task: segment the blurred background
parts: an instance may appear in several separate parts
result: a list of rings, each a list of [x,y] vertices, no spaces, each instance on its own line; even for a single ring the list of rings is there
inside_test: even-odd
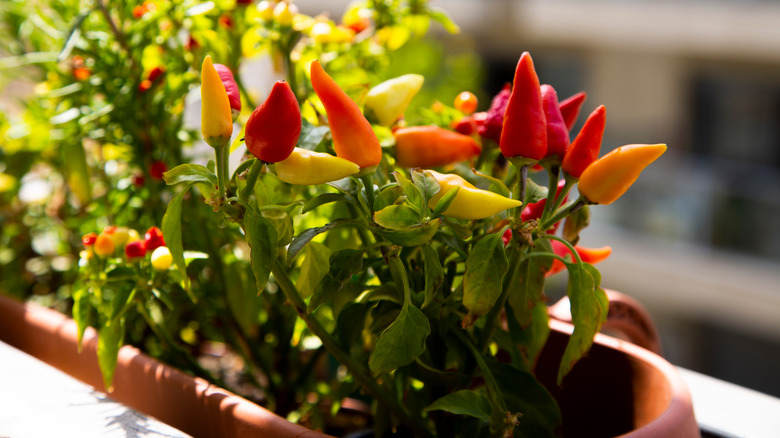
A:
[[[548,0],[438,0],[431,3],[447,11],[464,32],[455,36],[440,33],[444,48],[456,54],[473,49],[482,60],[481,78],[485,88],[479,108],[487,108],[491,96],[512,78],[517,59],[524,50],[532,53],[541,82],[555,86],[561,99],[583,90],[589,94],[579,121],[599,105],[606,105],[608,117],[602,153],[627,143],[668,143],[668,153],[647,169],[629,192],[609,208],[592,207],[592,225],[583,235],[583,246],[613,246],[613,257],[600,265],[604,286],[634,296],[646,306],[658,325],[666,358],[677,365],[780,397],[780,380],[775,375],[780,366],[780,24],[780,2],[763,1]],[[349,0],[298,0],[302,12],[330,11],[337,18]],[[554,290],[549,292],[555,298],[562,293]]]

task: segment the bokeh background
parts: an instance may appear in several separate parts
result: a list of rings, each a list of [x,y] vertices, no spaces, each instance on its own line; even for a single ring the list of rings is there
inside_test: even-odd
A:
[[[625,292],[643,302],[660,328],[665,357],[675,364],[780,397],[780,289],[780,6],[780,2],[739,0],[721,1],[695,0],[437,0],[431,4],[445,9],[462,29],[461,35],[436,34],[439,46],[458,62],[480,62],[480,69],[469,69],[469,74],[478,74],[484,89],[479,107],[486,108],[492,95],[510,80],[521,52],[531,51],[541,81],[555,86],[561,99],[584,89],[588,95],[580,120],[602,103],[607,109],[607,127],[601,153],[623,144],[667,142],[669,152],[647,170],[627,194],[609,208],[593,208],[592,226],[583,234],[582,245],[596,247],[611,245],[614,255],[600,266],[605,287]],[[349,0],[299,0],[298,4],[304,12],[328,10],[337,18]],[[556,298],[562,292],[553,289],[548,293]]]

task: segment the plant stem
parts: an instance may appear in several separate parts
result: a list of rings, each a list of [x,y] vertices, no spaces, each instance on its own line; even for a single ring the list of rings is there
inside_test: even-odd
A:
[[[556,197],[557,193],[559,171],[559,167],[554,166],[547,169],[548,175],[548,193],[546,201],[544,210],[542,216],[542,222],[550,212],[554,211],[553,206],[557,199]]]
[[[255,161],[252,165],[246,179],[246,185],[240,194],[239,198],[243,201],[248,203],[249,198],[253,192],[257,179],[259,175],[262,171],[264,164],[261,160],[255,159]]]
[[[577,201],[569,205],[565,208],[560,209],[556,213],[552,218],[548,219],[542,223],[540,229],[545,230],[549,227],[575,212],[587,204],[587,202],[584,198],[580,196]]]
[[[321,340],[324,347],[342,364],[347,367],[354,378],[365,387],[370,394],[384,405],[414,432],[416,436],[433,437],[425,426],[412,417],[397,400],[387,393],[383,387],[362,368],[348,353],[344,351],[315,317],[306,312],[306,304],[287,274],[279,259],[276,259],[272,268],[272,272],[279,286],[298,314],[304,321],[311,332]]]
[[[361,177],[366,193],[369,209],[369,214],[373,214],[373,208],[375,199],[374,186],[373,181],[372,174],[366,174]]]
[[[224,200],[226,194],[228,177],[228,162],[229,146],[227,144],[215,147],[216,161],[216,170],[218,182],[218,191],[220,200]]]

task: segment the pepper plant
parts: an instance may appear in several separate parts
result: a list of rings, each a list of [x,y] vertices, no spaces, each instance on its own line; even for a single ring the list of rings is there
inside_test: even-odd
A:
[[[289,120],[245,131],[244,142],[262,144],[249,150],[254,154],[232,175],[185,163],[164,174],[166,182],[178,188],[163,225],[166,236],[180,236],[181,200],[195,185],[227,227],[238,229],[250,248],[250,268],[259,294],[282,294],[297,316],[294,322],[306,337],[313,337],[346,371],[346,382],[372,397],[378,437],[389,429],[406,431],[418,436],[553,436],[561,421],[554,398],[533,377],[536,361],[549,333],[544,287],[546,277],[563,269],[569,271],[567,293],[571,301],[574,329],[558,370],[558,385],[587,352],[606,317],[608,304],[595,263],[609,255],[609,248],[589,249],[575,246],[588,219],[588,206],[614,202],[635,181],[642,169],[665,152],[665,144],[622,146],[597,160],[604,127],[602,106],[570,145],[567,125],[553,88],[539,83],[530,54],[522,53],[510,94],[491,107],[501,120],[499,143],[477,134],[496,114],[469,114],[460,97],[448,111],[476,125],[471,135],[454,132],[449,126],[405,127],[402,115],[409,95],[393,96],[398,84],[378,84],[366,102],[369,117],[327,72],[327,64],[314,59],[309,64],[312,91],[301,104],[315,109],[311,123],[290,108],[294,99],[273,99],[258,107],[255,115],[282,114]],[[229,120],[229,107],[205,95],[210,92],[227,99],[224,87],[204,87],[204,137],[219,151],[223,141],[206,129],[206,120]],[[180,274],[187,274],[180,237],[169,247]],[[392,125],[393,139],[380,142],[370,118],[378,125]],[[538,165],[547,172],[546,187],[529,178],[529,168]],[[269,192],[281,184],[290,192],[283,202],[269,202]],[[208,57],[203,64],[202,78],[214,77]],[[564,221],[562,236],[555,232]],[[442,103],[433,113],[445,112]],[[576,184],[580,194],[569,193]]]

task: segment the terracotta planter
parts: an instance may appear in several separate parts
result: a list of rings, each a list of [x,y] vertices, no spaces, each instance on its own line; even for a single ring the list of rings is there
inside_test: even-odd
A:
[[[553,332],[540,360],[540,378],[559,400],[565,420],[565,436],[609,437],[627,433],[631,437],[699,437],[699,430],[694,418],[688,391],[674,367],[655,354],[627,342],[599,334],[592,352],[576,366],[561,389],[553,384],[558,361],[572,328],[568,323],[552,320],[551,325]],[[194,378],[152,359],[132,347],[126,346],[121,349],[111,398],[194,436],[203,437],[297,437],[310,438],[328,436],[291,423],[267,410],[198,378]],[[82,354],[76,352],[76,323],[55,311],[0,296],[0,339],[9,344],[101,390],[103,381],[96,360],[97,339],[94,331],[88,330],[84,338]]]

